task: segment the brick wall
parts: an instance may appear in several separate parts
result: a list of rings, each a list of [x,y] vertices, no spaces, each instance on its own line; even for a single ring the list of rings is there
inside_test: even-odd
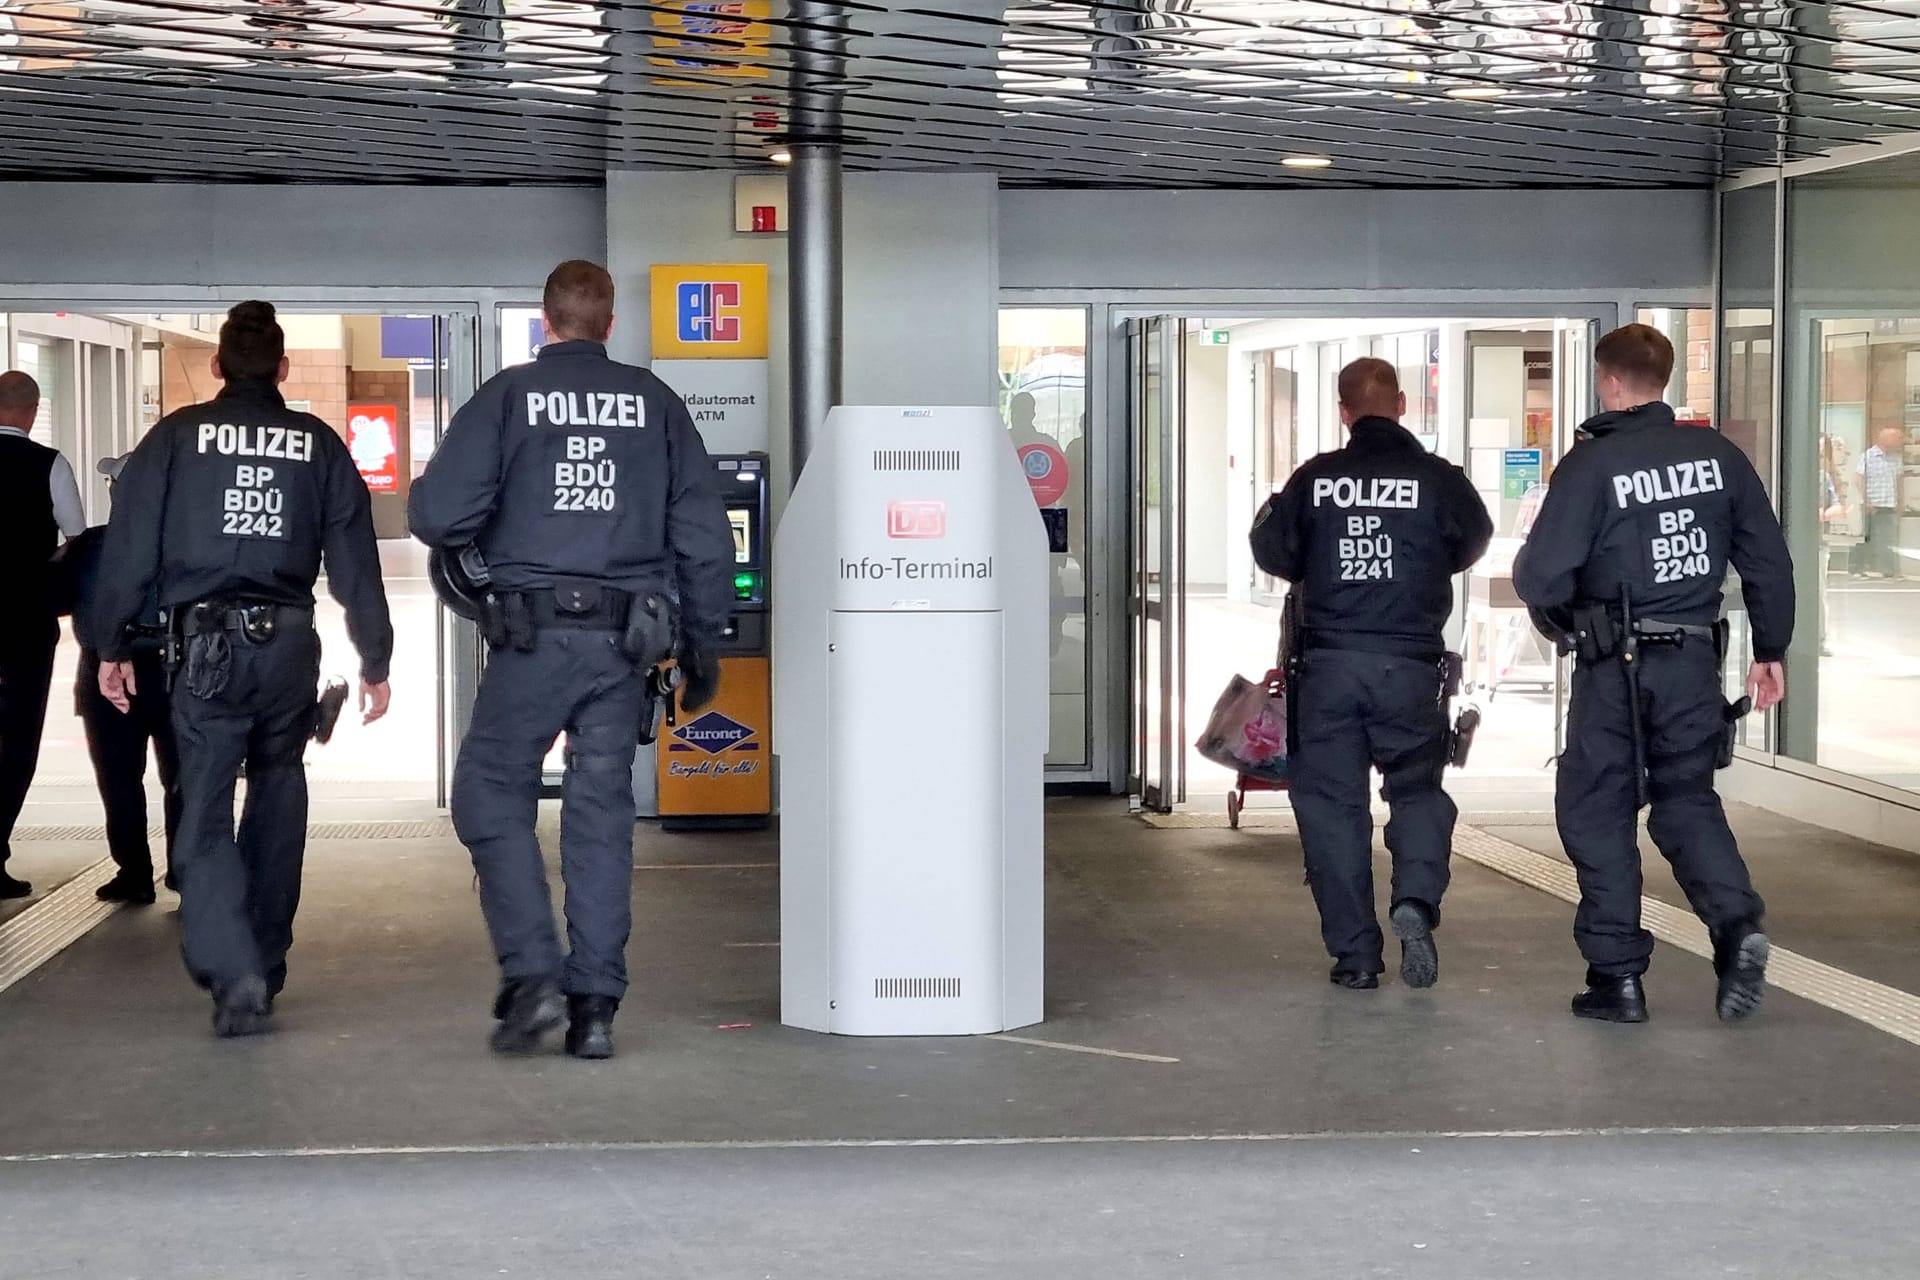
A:
[[[346,407],[349,400],[349,384],[346,354],[343,350],[291,350],[287,352],[290,368],[288,378],[280,388],[287,401],[308,401],[308,411],[318,416],[344,438],[345,433]]]

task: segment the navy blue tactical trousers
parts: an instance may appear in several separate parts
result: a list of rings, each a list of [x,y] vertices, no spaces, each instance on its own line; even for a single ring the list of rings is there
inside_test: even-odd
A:
[[[631,886],[635,816],[631,772],[645,696],[644,673],[621,651],[618,632],[552,627],[539,633],[532,650],[494,649],[483,674],[470,727],[461,747],[452,785],[451,812],[457,833],[469,850],[479,877],[482,906],[504,979],[556,979],[568,994],[622,997],[627,985],[625,950],[631,928]],[[561,863],[569,951],[562,958],[545,867],[535,830],[543,760],[562,731],[568,742],[562,798]]]
[[[1557,763],[1556,816],[1562,843],[1576,871],[1582,895],[1575,919],[1575,939],[1591,970],[1604,976],[1637,975],[1648,969],[1654,939],[1641,925],[1642,867],[1637,839],[1635,769],[1626,675],[1619,660],[1575,666],[1566,749]],[[1714,787],[1715,762],[1725,719],[1718,663],[1710,643],[1696,642],[1679,647],[1643,646],[1640,666],[1643,730],[1651,807],[1648,829],[1697,915],[1714,931],[1761,919],[1765,907],[1755,891]]]
[[[1299,741],[1289,761],[1290,793],[1305,853],[1307,875],[1320,915],[1326,949],[1346,970],[1381,973],[1383,941],[1374,898],[1369,780],[1371,767],[1381,770],[1391,814],[1385,835],[1393,866],[1392,904],[1412,899],[1426,907],[1435,923],[1450,876],[1451,841],[1458,809],[1440,786],[1449,737],[1445,711],[1439,700],[1440,675],[1434,662],[1346,650],[1317,649],[1306,654],[1299,688],[1288,693],[1295,701]]]
[[[319,670],[319,637],[308,627],[285,627],[269,642],[258,646],[231,632],[231,672],[223,689],[211,698],[196,696],[177,678],[170,702],[179,757],[180,817],[171,859],[181,895],[182,946],[187,968],[197,983],[216,992],[242,977],[261,976],[275,994],[284,986],[293,923],[300,897],[309,797],[302,753],[311,733]],[[246,796],[236,836],[232,809],[237,776],[243,762],[246,768]]]

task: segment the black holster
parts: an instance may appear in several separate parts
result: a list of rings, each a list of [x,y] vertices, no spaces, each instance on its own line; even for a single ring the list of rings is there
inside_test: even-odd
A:
[[[667,661],[674,655],[678,642],[672,605],[664,596],[652,593],[632,598],[623,632],[621,644],[623,653],[637,665],[651,668]]]

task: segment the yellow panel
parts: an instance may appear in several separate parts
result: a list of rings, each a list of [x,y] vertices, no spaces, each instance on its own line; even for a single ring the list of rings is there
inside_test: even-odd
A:
[[[768,815],[771,811],[770,665],[766,657],[722,658],[719,695],[714,704],[694,716],[680,710],[677,725],[663,729],[656,753],[659,813],[664,817]]]
[[[767,272],[765,264],[710,264],[702,265],[654,265],[651,275],[651,315],[652,353],[655,359],[764,359],[767,355]]]

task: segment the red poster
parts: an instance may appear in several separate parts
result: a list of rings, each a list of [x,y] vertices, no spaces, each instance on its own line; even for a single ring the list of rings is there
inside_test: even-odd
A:
[[[1067,492],[1070,481],[1068,464],[1063,453],[1051,443],[1041,442],[1020,446],[1017,453],[1038,507],[1045,508],[1057,504]]]
[[[376,494],[398,492],[397,417],[397,407],[392,405],[350,404],[347,410],[348,421],[347,444],[358,469],[370,492]]]

